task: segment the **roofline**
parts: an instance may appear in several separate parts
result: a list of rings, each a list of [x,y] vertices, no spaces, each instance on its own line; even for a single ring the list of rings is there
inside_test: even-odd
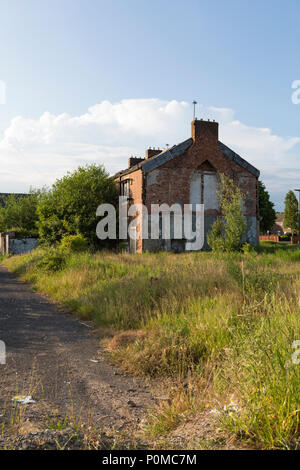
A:
[[[223,154],[224,155],[245,169],[256,177],[258,178],[260,175],[260,171],[253,166],[228,147],[226,145],[219,141],[219,143],[218,141],[219,147]]]
[[[130,168],[126,169],[115,174],[112,178],[116,179],[131,173],[140,169],[144,172],[147,173],[151,171],[173,159],[183,154],[193,143],[193,139],[189,137],[189,139],[161,152],[161,153],[153,157],[146,159]],[[260,175],[260,171],[253,166],[224,144],[218,140],[218,145],[223,155],[243,168],[258,178]]]
[[[176,157],[184,153],[193,143],[193,139],[190,138],[185,141],[171,147],[163,151],[159,154],[153,157],[146,159],[130,168],[119,172],[114,175],[113,178],[117,178],[131,173],[140,169],[142,169],[145,173],[149,172],[162,165],[166,163]]]
[[[190,138],[162,152],[155,157],[146,160],[142,163],[143,171],[149,172],[156,168],[181,155],[193,144],[193,140],[194,139]]]

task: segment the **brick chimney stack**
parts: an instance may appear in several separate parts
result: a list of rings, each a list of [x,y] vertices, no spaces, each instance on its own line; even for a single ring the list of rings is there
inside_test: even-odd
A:
[[[154,149],[148,148],[146,151],[146,159],[152,158],[152,157],[157,155],[161,153],[163,151],[160,149]]]
[[[134,157],[130,157],[128,160],[128,168],[130,168],[145,160],[144,158]]]
[[[208,120],[207,121],[194,119],[191,124],[193,141],[195,142],[200,139],[202,140],[203,139],[218,142],[218,128],[219,124],[217,122]]]

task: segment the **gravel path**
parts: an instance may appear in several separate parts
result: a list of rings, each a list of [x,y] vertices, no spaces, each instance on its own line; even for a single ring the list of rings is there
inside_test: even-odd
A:
[[[109,364],[99,346],[99,341],[89,328],[79,319],[59,309],[44,297],[33,291],[30,286],[17,279],[4,268],[0,266],[0,339],[6,343],[6,365],[0,365],[0,414],[5,414],[0,420],[8,419],[16,405],[10,400],[15,394],[30,395],[36,400],[35,404],[16,406],[24,408],[24,432],[41,431],[53,420],[61,420],[67,416],[111,432],[132,429],[140,426],[148,406],[152,404],[153,400],[149,386],[133,378],[124,375],[115,367]]]

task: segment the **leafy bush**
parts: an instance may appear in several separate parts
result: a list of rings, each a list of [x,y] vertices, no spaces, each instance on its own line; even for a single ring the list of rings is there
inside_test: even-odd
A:
[[[213,224],[211,230],[208,235],[208,243],[214,251],[218,251],[222,250],[228,252],[236,251],[240,250],[242,244],[242,240],[246,232],[247,224],[242,208],[242,204],[244,200],[244,196],[239,187],[234,184],[233,180],[232,180],[221,173],[218,188],[218,196],[221,214]]]
[[[245,254],[252,254],[256,252],[256,250],[254,246],[249,243],[244,243],[242,247],[242,252]]]
[[[50,244],[54,244],[61,241],[64,236],[80,234],[92,245],[99,245],[100,241],[96,235],[96,227],[99,220],[96,215],[96,210],[99,205],[103,203],[108,203],[116,205],[118,195],[116,185],[105,170],[103,166],[89,165],[90,166],[80,167],[75,171],[56,181],[50,190],[43,193],[39,201],[37,210],[39,219],[38,224],[39,234],[42,241]]]
[[[22,235],[35,237],[37,234],[37,223],[38,219],[37,210],[38,201],[42,191],[32,191],[28,194],[24,195],[12,194],[4,198],[4,207],[0,207],[0,231],[11,231],[20,232],[19,236],[23,238]]]
[[[223,225],[221,217],[218,217],[217,219],[212,226],[212,227],[207,237],[208,244],[209,244],[213,251],[220,252],[226,251],[225,250],[225,245],[223,231]]]
[[[292,234],[297,234],[298,232],[298,202],[296,197],[293,191],[291,190],[286,194],[285,201],[285,206],[283,223],[283,227],[286,228],[290,228],[292,232]]]
[[[40,270],[48,272],[57,272],[63,270],[66,264],[66,254],[59,250],[55,249],[49,249],[40,260],[36,265],[37,270]]]
[[[38,230],[36,229],[29,230],[25,229],[12,227],[9,231],[13,231],[15,234],[15,238],[19,239],[28,238],[38,238]]]
[[[79,252],[87,251],[89,247],[88,242],[82,235],[68,235],[63,237],[60,244],[60,248],[64,251]]]
[[[263,234],[271,230],[276,220],[276,212],[274,208],[274,203],[270,201],[270,196],[263,182],[258,179],[258,186],[259,208],[259,222],[260,232]]]
[[[280,241],[290,241],[291,239],[291,234],[287,233],[285,234],[280,236]]]

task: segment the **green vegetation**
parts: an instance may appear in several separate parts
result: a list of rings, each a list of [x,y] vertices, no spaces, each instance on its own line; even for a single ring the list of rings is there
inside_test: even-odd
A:
[[[292,246],[266,242],[258,253],[246,248],[243,253],[195,253],[176,255],[169,253],[134,255],[105,253],[93,254],[87,252],[73,253],[58,249],[38,249],[33,253],[4,260],[5,265],[24,279],[31,282],[35,288],[74,310],[81,317],[94,320],[97,325],[111,329],[115,336],[105,342],[114,359],[126,370],[135,374],[172,379],[170,399],[153,413],[150,430],[153,434],[162,435],[182,422],[184,416],[207,410],[208,416],[212,407],[218,411],[219,426],[251,445],[266,448],[298,448],[300,405],[300,366],[292,363],[293,342],[300,338],[300,252]],[[238,405],[238,411],[230,413],[222,411],[232,400]]]
[[[285,201],[285,207],[283,224],[284,228],[290,228],[292,232],[292,234],[298,233],[298,202],[296,197],[293,191],[291,190],[286,194]]]
[[[270,195],[262,181],[258,180],[258,192],[259,204],[260,226],[260,233],[264,234],[271,230],[276,220],[276,213],[274,207],[274,203],[270,201]]]
[[[37,221],[38,223],[37,208],[38,200],[41,193],[40,191],[31,191],[27,196],[11,194],[4,199],[5,207],[0,206],[0,232],[7,231],[15,231],[20,237],[33,236],[37,236]]]
[[[242,205],[244,201],[244,197],[241,191],[234,183],[234,182],[223,174],[221,174],[218,189],[218,197],[221,214],[213,224],[211,230],[208,235],[207,240],[213,251],[223,251],[229,252],[241,250],[242,240],[247,228],[247,222],[242,209]]]
[[[99,205],[104,203],[117,204],[117,187],[102,165],[88,165],[79,168],[72,173],[68,173],[65,177],[56,181],[50,189],[33,190],[27,195],[9,195],[4,202],[6,207],[0,207],[0,231],[16,231],[16,237],[39,236],[41,243],[55,245],[64,239],[63,244],[73,244],[81,245],[81,251],[86,245],[95,246],[104,245],[96,236],[96,227],[99,219],[96,215],[96,210]],[[82,237],[80,243],[78,237]],[[65,239],[69,236],[74,238]]]
[[[61,250],[69,252],[82,252],[87,251],[89,246],[88,242],[83,236],[79,234],[80,235],[67,235],[62,238],[60,245]]]
[[[75,171],[56,181],[50,190],[43,193],[39,201],[38,208],[38,228],[41,241],[50,244],[54,244],[61,241],[62,238],[67,235],[80,235],[86,239],[91,245],[99,245],[100,241],[96,236],[96,227],[99,220],[96,216],[96,210],[99,205],[103,203],[107,203],[116,204],[117,198],[117,190],[114,182],[102,166],[92,165],[80,167]]]

